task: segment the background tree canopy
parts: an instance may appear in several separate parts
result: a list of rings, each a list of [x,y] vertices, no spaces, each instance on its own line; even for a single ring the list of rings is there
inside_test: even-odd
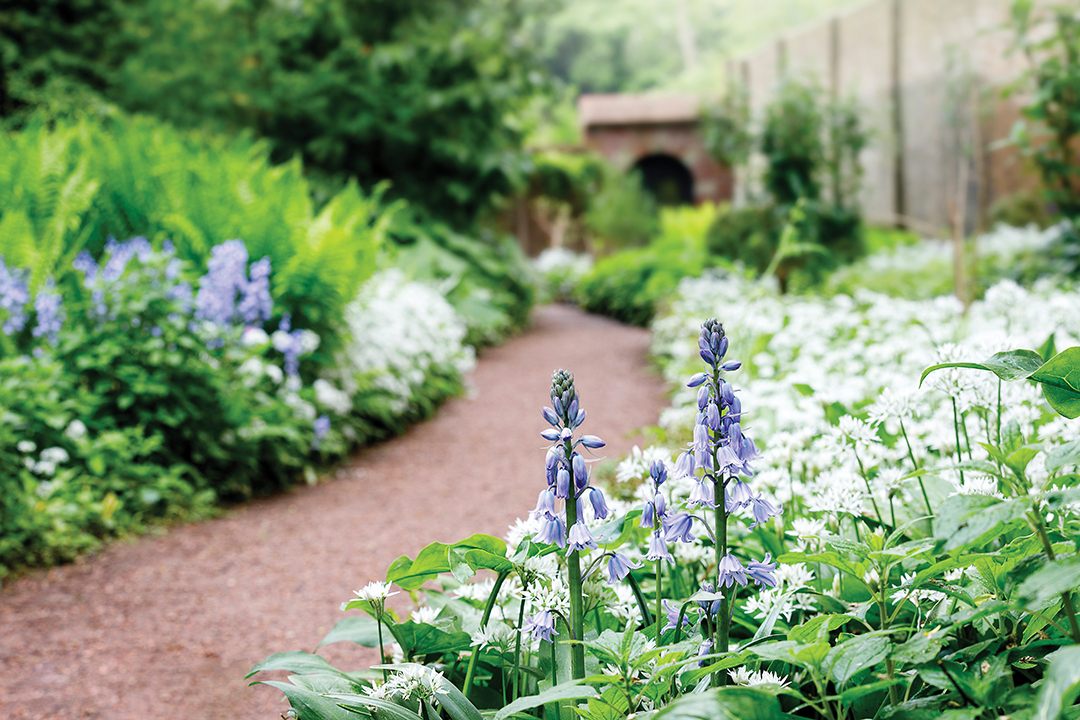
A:
[[[271,141],[275,161],[301,154],[307,167],[332,178],[355,176],[365,187],[390,178],[391,194],[413,199],[433,214],[459,225],[469,225],[497,194],[506,193],[517,170],[523,130],[517,115],[544,82],[532,63],[531,45],[522,30],[528,14],[539,12],[531,3],[514,0],[394,0],[236,0],[232,2],[173,3],[168,0],[52,0],[42,3],[28,2],[0,14],[1,113],[16,122],[33,106],[83,105],[87,95],[97,94],[127,110],[158,115],[182,127],[249,129]]]

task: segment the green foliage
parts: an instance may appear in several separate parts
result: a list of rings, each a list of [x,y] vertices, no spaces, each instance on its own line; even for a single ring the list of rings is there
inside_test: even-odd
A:
[[[706,241],[709,253],[741,263],[756,274],[775,273],[785,290],[792,281],[797,288],[818,284],[826,274],[840,263],[848,263],[863,254],[862,227],[860,217],[850,210],[823,202],[799,202],[797,212],[784,206],[753,206],[721,212],[707,232]],[[779,255],[785,228],[793,227],[801,249],[794,254],[787,248]]]
[[[1052,224],[1047,208],[1046,200],[1036,191],[1019,191],[993,202],[989,210],[989,221],[991,225],[1003,224],[1018,227],[1025,227],[1032,224],[1044,229]]]
[[[306,166],[330,175],[355,177],[365,189],[389,178],[392,194],[415,201],[438,217],[465,228],[498,196],[508,193],[520,160],[516,154],[523,136],[514,118],[540,87],[530,59],[530,45],[521,33],[522,11],[508,0],[465,0],[435,5],[417,0],[401,2],[317,0],[296,4],[245,2],[183,4],[154,0],[131,9],[122,36],[133,49],[119,61],[110,95],[125,109],[158,115],[180,125],[251,129],[271,142],[275,161],[301,155]]]
[[[1031,103],[1024,109],[1024,115],[1034,126],[1022,121],[1014,129],[1013,137],[1032,158],[1044,184],[1047,199],[1054,205],[1056,212],[1069,218],[1080,218],[1080,158],[1077,154],[1077,142],[1080,137],[1080,21],[1071,5],[1052,5],[1038,12],[1032,0],[1015,0],[1012,5],[1012,16],[1017,45],[1026,54],[1031,66],[1021,82],[1031,93]]]
[[[293,313],[294,325],[311,329],[328,341],[322,351],[332,352],[334,332],[341,324],[344,305],[353,298],[360,283],[372,274],[383,230],[392,213],[382,213],[378,194],[366,196],[350,183],[316,212],[299,160],[275,167],[269,163],[269,146],[246,137],[232,139],[184,134],[150,118],[118,118],[49,124],[33,119],[23,131],[0,135],[0,155],[12,160],[0,167],[0,251],[12,264],[31,267],[35,286],[50,274],[62,283],[71,272],[71,259],[84,248],[99,256],[108,236],[147,236],[155,245],[171,238],[181,257],[198,267],[204,266],[211,248],[226,238],[243,238],[253,258],[271,257],[274,299]]]
[[[624,173],[608,168],[602,187],[590,200],[585,218],[587,227],[594,233],[596,244],[604,251],[643,245],[656,234],[658,227],[657,204],[652,195],[645,189],[640,174],[636,172]]]
[[[754,146],[754,138],[751,128],[751,116],[748,92],[740,85],[734,85],[717,104],[705,109],[702,120],[702,132],[705,145],[709,152],[719,163],[733,168],[745,165],[749,158]]]
[[[816,199],[820,196],[821,185],[820,170],[824,163],[825,151],[823,135],[824,119],[816,97],[822,92],[814,86],[789,80],[782,83],[766,109],[760,141],[760,150],[766,161],[764,187],[777,204],[791,205],[801,198]]]
[[[646,326],[652,319],[659,303],[672,293],[682,278],[699,276],[710,263],[705,247],[705,234],[717,212],[715,206],[706,204],[698,208],[665,208],[660,212],[661,234],[646,247],[628,249],[597,260],[591,273],[584,278],[577,289],[576,296],[582,307],[588,311],[608,316],[633,325]]]

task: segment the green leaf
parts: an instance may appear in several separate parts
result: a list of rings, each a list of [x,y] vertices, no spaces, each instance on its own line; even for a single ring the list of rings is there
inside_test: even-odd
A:
[[[1050,665],[1046,672],[1036,700],[1034,720],[1058,720],[1065,708],[1071,707],[1080,693],[1080,646],[1069,646],[1061,649],[1047,656],[1050,661]]]
[[[655,720],[772,720],[787,717],[781,710],[778,699],[772,694],[765,691],[747,687],[727,687],[686,695],[671,703],[655,714]]]
[[[847,689],[840,693],[839,698],[842,703],[849,703],[861,697],[884,690],[894,685],[901,683],[906,682],[906,678],[894,678],[890,680],[886,680],[858,685]]]
[[[1005,463],[1018,477],[1023,478],[1027,466],[1037,454],[1038,449],[1030,447],[1021,447],[1013,452],[1005,459]]]
[[[1046,454],[1047,455],[1045,466],[1048,472],[1053,473],[1067,465],[1080,464],[1080,440],[1075,440],[1064,444],[1052,447]]]
[[[479,549],[505,558],[506,546],[504,540],[488,535],[476,534],[466,539],[452,544],[434,542],[422,549],[414,562],[406,556],[400,557],[392,563],[387,572],[387,582],[391,582],[408,591],[419,589],[423,583],[436,577],[441,573],[452,571],[449,555],[450,549]]]
[[[395,637],[403,649],[406,656],[454,652],[468,648],[471,641],[469,634],[464,632],[446,632],[426,623],[407,622],[396,624],[392,627]]]
[[[1051,333],[1038,351],[1040,356],[1043,360],[1045,362],[1049,360],[1056,354],[1055,333]]]
[[[582,684],[581,680],[559,684],[538,694],[521,697],[504,707],[495,714],[493,720],[502,720],[518,712],[541,706],[550,702],[565,700],[595,698],[600,696],[599,692],[591,686]]]
[[[1030,499],[1024,498],[1002,501],[989,496],[957,495],[947,499],[941,506],[933,523],[934,537],[944,540],[944,549],[949,552],[968,547],[977,547],[988,542],[1002,533],[1006,526],[1020,522],[1030,506]]]
[[[947,638],[947,632],[943,629],[938,628],[928,631],[916,630],[906,642],[894,648],[891,658],[899,665],[915,665],[930,661],[937,656]]]
[[[797,383],[791,386],[804,396],[813,396],[814,392],[811,386],[807,384],[801,383]]]
[[[848,615],[834,614],[820,615],[792,629],[788,632],[788,638],[797,642],[804,643],[827,641],[829,632],[843,626],[854,618]]]
[[[892,647],[892,643],[886,635],[866,634],[857,636],[835,646],[828,654],[823,665],[829,675],[838,685],[842,685],[860,671],[872,667],[885,660]]]
[[[1052,561],[1030,575],[1018,588],[1017,595],[1019,601],[1025,605],[1038,608],[1045,605],[1061,594],[1075,590],[1080,586],[1080,554]]]
[[[253,667],[245,677],[246,679],[259,672],[266,671],[283,670],[301,675],[319,672],[328,672],[348,677],[343,673],[332,666],[325,659],[320,656],[301,651],[275,653]]]
[[[1043,393],[1052,408],[1060,414],[1070,419],[1080,418],[1080,348],[1075,347],[1066,349],[1052,358],[1029,377],[1042,384]]]
[[[992,372],[1003,380],[1010,381],[1029,377],[1043,365],[1043,358],[1037,353],[1030,350],[1015,350],[997,353],[981,363],[970,363],[962,362],[937,364],[925,369],[920,379],[920,386],[929,374],[939,369],[952,368],[963,368],[984,370]]]
[[[263,684],[275,687],[284,693],[299,720],[357,720],[357,715],[340,707],[337,702],[327,697],[288,683],[273,681],[262,681]],[[402,718],[399,720],[417,720],[418,716],[414,715],[410,718]]]
[[[445,692],[439,694],[438,700],[441,706],[453,720],[483,720],[482,714],[451,681],[444,677],[440,680],[440,686]],[[424,665],[416,663],[401,663],[393,665],[378,665],[371,668],[377,670],[385,669],[392,670],[400,670],[406,667],[410,667],[422,669],[428,669]]]
[[[379,642],[378,635],[378,625],[374,618],[367,615],[360,615],[342,619],[336,623],[329,633],[321,640],[316,649],[334,643],[345,641],[351,642],[366,647],[378,647]],[[382,623],[385,630],[384,641],[392,636],[388,624]]]

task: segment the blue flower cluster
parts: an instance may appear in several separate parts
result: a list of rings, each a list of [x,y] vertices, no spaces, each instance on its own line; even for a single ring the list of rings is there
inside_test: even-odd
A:
[[[538,504],[531,514],[541,520],[542,526],[535,539],[539,542],[553,544],[570,552],[597,548],[596,543],[584,521],[584,500],[589,499],[596,519],[605,519],[609,512],[603,492],[589,484],[589,472],[584,458],[577,450],[578,446],[596,450],[606,444],[599,438],[591,435],[584,435],[575,441],[574,432],[584,421],[586,414],[579,406],[579,401],[570,372],[559,369],[553,375],[550,397],[554,408],[544,407],[541,414],[552,427],[542,432],[542,437],[552,443],[547,452],[546,461],[547,487],[539,493]],[[577,516],[568,533],[564,510],[556,510],[556,499],[569,499],[572,492],[576,500]]]
[[[5,335],[10,335],[22,331],[28,319],[25,306],[29,301],[29,293],[25,278],[26,272],[18,268],[7,268],[4,256],[0,255],[0,310],[4,310],[3,324],[0,328]]]
[[[269,285],[271,268],[269,256],[251,264],[249,275],[248,264],[248,252],[243,240],[228,240],[214,247],[208,262],[208,272],[200,281],[199,290],[195,297],[196,317],[226,328],[233,324],[256,325],[271,318],[273,306]]]
[[[84,275],[83,286],[91,291],[91,313],[99,317],[115,319],[119,310],[115,305],[123,301],[123,289],[126,284],[139,282],[143,279],[128,271],[131,260],[136,259],[143,265],[142,272],[155,285],[164,281],[165,297],[176,302],[176,311],[169,319],[175,322],[191,313],[193,293],[191,285],[181,278],[182,261],[175,256],[176,250],[171,241],[165,240],[159,257],[164,263],[164,272],[153,262],[156,254],[146,237],[137,237],[121,242],[110,236],[105,244],[101,267],[85,249],[74,260],[73,267]],[[160,334],[160,327],[155,332],[152,328],[151,333]]]
[[[660,489],[663,484],[668,478],[668,468],[662,460],[654,460],[650,466],[650,479],[652,483],[652,498],[644,501],[640,523],[641,527],[653,530],[646,558],[651,561],[663,560],[674,565],[674,560],[667,548],[667,543],[671,541],[681,541],[685,543],[693,543],[696,539],[692,532],[693,516],[688,513],[669,513],[668,506]]]
[[[743,434],[741,424],[743,412],[741,402],[730,383],[723,378],[724,373],[738,370],[742,363],[724,360],[730,343],[718,319],[712,318],[703,323],[699,340],[699,353],[708,370],[694,375],[688,383],[688,387],[699,388],[693,442],[677,461],[676,470],[681,475],[693,476],[698,468],[704,472],[695,479],[695,484],[688,501],[689,506],[715,508],[718,487],[723,493],[725,514],[748,507],[754,520],[751,528],[781,513],[781,508],[775,506],[759,493],[755,495],[739,476],[749,477],[754,474],[752,464],[759,452],[753,440]],[[760,585],[775,587],[776,581],[772,574],[776,567],[768,554],[763,562],[753,561],[745,568],[739,559],[729,553],[719,561],[718,584],[729,588],[733,583],[746,584],[748,576]]]

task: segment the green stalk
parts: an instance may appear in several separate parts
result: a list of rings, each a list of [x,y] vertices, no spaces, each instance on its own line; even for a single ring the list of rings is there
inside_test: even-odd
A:
[[[954,429],[956,445],[956,450],[958,465],[962,460],[959,427],[959,423],[956,403],[955,398],[951,398],[954,421]],[[965,482],[962,468],[959,472],[962,485]]]
[[[637,581],[631,572],[627,574],[626,578],[631,587],[633,593],[640,613],[642,618],[642,627],[651,624],[650,612],[647,601]]]
[[[908,450],[909,457],[913,465],[914,470],[918,471],[920,468],[915,456],[902,419],[901,418],[900,423],[901,430]],[[934,514],[931,507],[922,477],[919,475],[918,480],[924,500],[926,506],[927,514]]]
[[[499,573],[485,606],[480,625],[481,630],[485,629],[488,622],[502,585],[509,573],[504,571]],[[470,657],[469,663],[462,691],[467,699],[473,682],[475,670],[482,647],[477,647]]]
[[[658,559],[655,563],[656,576],[655,617],[655,623],[656,633],[655,638],[657,647],[661,646],[662,624],[663,613],[662,612],[662,571],[663,573],[662,560]]]
[[[725,489],[723,483],[718,483],[714,495],[715,505],[714,514],[716,545],[717,576],[715,587],[720,591],[720,560],[727,555],[727,517],[725,497]],[[730,614],[730,605],[727,593],[724,594],[719,613],[717,633],[718,637],[714,644],[715,652],[726,653],[729,648]],[[713,673],[712,686],[727,686],[727,680],[726,673]]]
[[[513,678],[512,693],[515,700],[520,696],[520,675],[521,637],[522,633],[519,631],[523,627],[525,607],[525,600],[522,599],[519,606],[519,612],[517,624],[518,631],[516,634],[514,657]],[[527,589],[527,584],[523,583],[523,590]]]
[[[382,619],[383,615],[383,609],[380,607],[376,613],[377,627],[380,657],[380,664],[386,665],[387,663],[384,650],[384,645],[382,629],[383,625]],[[388,672],[385,668],[382,670],[384,682],[388,681]]]
[[[1001,423],[1002,409],[1001,395],[1002,381],[999,377],[998,381],[997,396],[997,418],[996,427],[997,445],[1000,449],[1001,443]]]
[[[1080,643],[1080,626],[1078,622],[1075,609],[1071,597],[1071,591],[1066,591],[1061,594],[1064,609],[1068,618],[1073,639],[1075,643]],[[1035,528],[1049,559],[1052,563],[1056,558],[1054,551],[1046,530],[1041,514],[1035,507],[1032,511]]]
[[[856,448],[853,451],[857,461],[860,470],[860,474],[863,479],[877,517],[879,521],[882,525],[885,525],[879,508],[876,502],[869,480]]]
[[[583,604],[582,577],[579,551],[575,550],[567,556],[568,566],[570,605],[570,616],[569,621],[571,640],[583,641]],[[585,677],[584,654],[584,646],[577,643],[571,646],[571,670],[573,679],[581,679]],[[568,537],[570,530],[577,521],[577,509],[576,486],[573,477],[570,478],[571,488],[566,500],[567,528]]]

